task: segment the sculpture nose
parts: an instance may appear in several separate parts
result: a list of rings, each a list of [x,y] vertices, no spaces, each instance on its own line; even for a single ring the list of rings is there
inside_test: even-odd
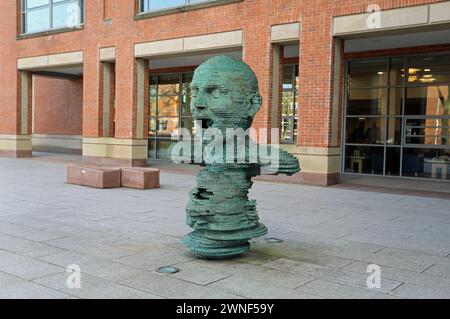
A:
[[[198,110],[202,110],[206,108],[206,102],[205,95],[201,93],[200,92],[194,103],[194,108]]]

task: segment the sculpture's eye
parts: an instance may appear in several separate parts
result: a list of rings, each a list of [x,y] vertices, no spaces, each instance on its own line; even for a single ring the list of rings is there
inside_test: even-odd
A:
[[[206,92],[211,95],[215,98],[218,98],[220,94],[220,92],[218,88],[216,87],[210,87],[206,89]]]
[[[191,90],[191,95],[194,99],[195,98],[198,96],[199,90],[197,87],[192,87]]]

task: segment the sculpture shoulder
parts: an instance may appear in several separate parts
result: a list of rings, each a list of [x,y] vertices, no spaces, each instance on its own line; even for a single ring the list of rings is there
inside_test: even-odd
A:
[[[300,171],[300,167],[298,158],[291,154],[283,150],[278,147],[267,145],[259,145],[259,161],[265,174],[272,175],[284,174],[289,176],[294,174]],[[263,150],[264,147],[267,150]]]

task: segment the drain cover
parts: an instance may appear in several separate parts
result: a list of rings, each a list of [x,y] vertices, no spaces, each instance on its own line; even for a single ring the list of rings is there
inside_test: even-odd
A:
[[[158,273],[167,274],[171,274],[178,273],[180,270],[178,268],[170,266],[163,266],[165,267],[161,267],[156,270]]]
[[[265,238],[264,241],[265,242],[270,244],[274,244],[283,243],[283,240],[278,238]]]

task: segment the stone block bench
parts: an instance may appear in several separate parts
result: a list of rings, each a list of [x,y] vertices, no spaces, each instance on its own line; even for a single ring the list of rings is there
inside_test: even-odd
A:
[[[131,168],[121,168],[121,186],[129,188],[142,189],[142,190],[146,189],[159,188],[160,186],[160,169],[147,168],[133,167]]]
[[[69,165],[67,168],[67,183],[72,184],[103,189],[121,187],[121,170],[118,168],[106,168],[93,166],[79,165]]]

